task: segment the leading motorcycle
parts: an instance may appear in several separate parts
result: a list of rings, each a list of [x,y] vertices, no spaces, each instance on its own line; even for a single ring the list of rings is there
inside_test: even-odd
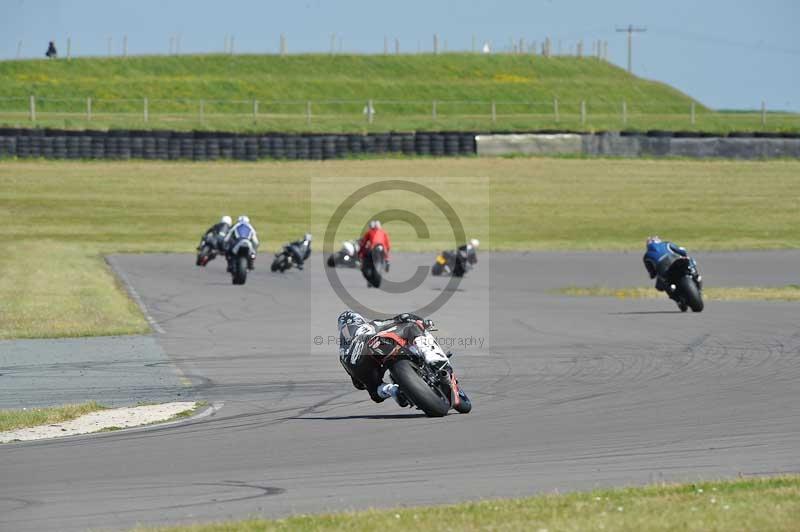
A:
[[[452,353],[444,353],[431,332],[437,330],[431,320],[416,320],[395,325],[379,332],[368,341],[365,346],[368,356],[372,356],[381,369],[388,370],[393,382],[398,385],[400,396],[411,405],[421,410],[429,417],[443,417],[452,409],[460,413],[469,413],[472,409],[471,401],[460,385],[451,363]]]
[[[679,257],[671,263],[666,271],[662,276],[666,285],[666,290],[670,298],[674,300],[682,312],[686,312],[690,308],[695,312],[701,312],[705,306],[702,297],[702,278],[699,274],[696,263],[691,257]]]

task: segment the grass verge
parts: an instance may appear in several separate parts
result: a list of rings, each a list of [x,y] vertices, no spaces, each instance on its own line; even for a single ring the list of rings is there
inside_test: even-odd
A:
[[[640,249],[645,235],[658,234],[694,249],[718,250],[800,248],[800,161],[699,161],[451,158],[239,163],[0,161],[0,217],[16,222],[6,226],[4,252],[0,257],[0,338],[142,333],[147,327],[138,310],[116,285],[101,255],[122,252],[192,252],[201,233],[222,214],[249,214],[262,238],[262,256],[311,229],[317,250],[340,191],[390,178],[410,179],[431,186],[446,198],[460,215],[469,236],[481,239],[484,249],[619,250]],[[360,203],[342,223],[337,239],[355,237],[369,216],[393,203],[424,216],[432,209],[426,199],[412,194],[393,194]],[[433,237],[421,241],[407,223],[388,224],[397,251],[432,251],[451,245],[446,219],[426,219]]]
[[[775,287],[709,287],[703,289],[703,299],[711,301],[788,301],[793,302],[800,301],[800,285],[787,285]],[[613,297],[621,299],[652,299],[663,298],[664,294],[651,287],[612,288],[603,286],[584,287],[570,286],[558,290],[559,293],[572,296],[582,296]]]
[[[701,531],[718,530],[755,530],[786,531],[795,530],[800,518],[800,476],[780,476],[769,478],[748,478],[730,481],[654,486],[541,496],[511,500],[493,500],[445,506],[382,510],[315,516],[300,516],[270,521],[257,519],[211,524],[156,528],[137,528],[138,532],[249,532],[272,531],[361,531],[383,530],[456,531],[499,530],[505,531],[584,530],[607,530],[622,531],[661,530]]]
[[[8,431],[37,426],[54,424],[72,420],[89,413],[107,408],[93,401],[85,403],[61,406],[57,407],[23,409],[19,410],[0,410],[0,432]]]

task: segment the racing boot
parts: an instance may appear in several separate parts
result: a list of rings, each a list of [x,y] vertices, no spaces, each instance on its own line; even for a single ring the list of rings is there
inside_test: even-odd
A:
[[[377,394],[381,397],[385,399],[391,397],[397,402],[399,406],[404,407],[409,406],[408,402],[400,391],[398,384],[392,384],[382,383],[377,388]]]

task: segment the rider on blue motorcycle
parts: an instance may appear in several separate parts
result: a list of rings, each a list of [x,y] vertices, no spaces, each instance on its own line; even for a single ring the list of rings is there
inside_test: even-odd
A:
[[[643,261],[646,268],[651,279],[656,279],[655,288],[660,291],[665,291],[671,299],[675,299],[674,293],[664,276],[674,261],[681,257],[688,258],[694,271],[698,271],[695,260],[689,256],[686,249],[674,243],[667,241],[663,241],[657,236],[652,236],[647,238],[646,245],[646,253],[644,254]],[[702,278],[698,273],[695,278],[699,288],[702,288]]]
[[[223,245],[226,252],[226,257],[228,264],[228,272],[232,272],[233,260],[232,250],[238,240],[247,239],[253,243],[253,249],[258,250],[259,242],[255,229],[250,223],[249,217],[245,215],[240,215],[237,222],[228,232],[223,241]]]

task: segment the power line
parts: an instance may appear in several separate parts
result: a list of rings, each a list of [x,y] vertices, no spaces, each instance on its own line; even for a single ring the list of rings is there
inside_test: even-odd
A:
[[[628,36],[627,41],[627,48],[628,52],[627,61],[627,71],[632,74],[632,34],[635,32],[646,32],[648,28],[644,28],[634,27],[630,24],[625,28],[617,28],[615,32],[627,32]]]

